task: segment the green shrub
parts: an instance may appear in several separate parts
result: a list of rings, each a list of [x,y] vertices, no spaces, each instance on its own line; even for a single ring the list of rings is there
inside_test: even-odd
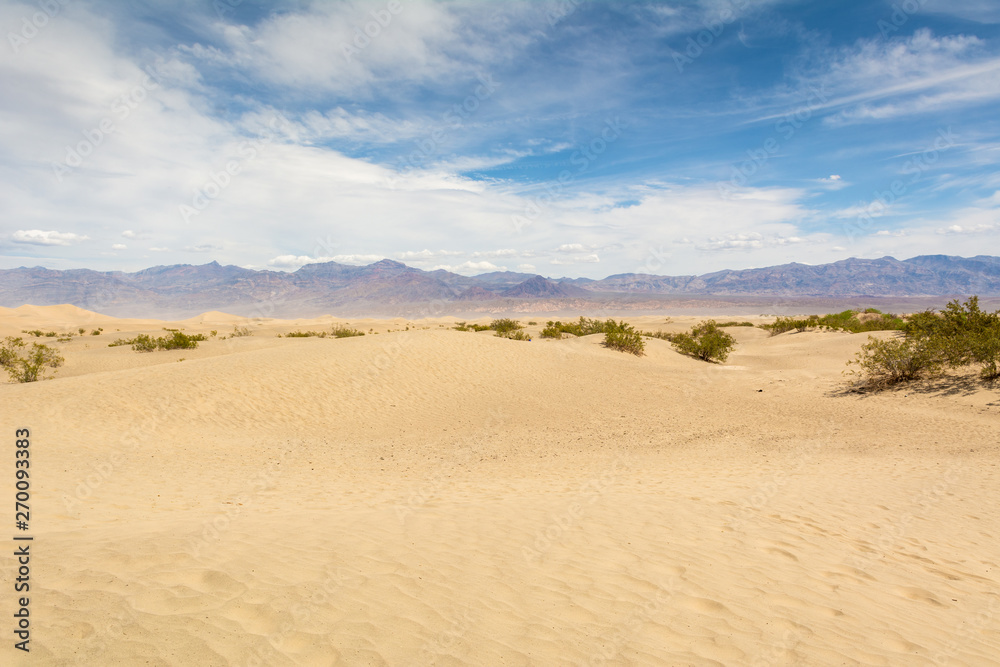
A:
[[[349,327],[345,325],[336,325],[332,331],[332,335],[337,338],[342,338],[364,336],[364,332]]]
[[[512,340],[527,341],[531,341],[530,335],[526,333],[522,330],[516,330],[501,336]],[[497,335],[500,336],[499,332]]]
[[[656,331],[658,332],[642,332],[642,335],[646,337],[659,339],[668,341],[672,342],[677,334],[673,334],[668,332]]]
[[[948,365],[954,367],[976,364],[981,365],[980,374],[985,379],[994,379],[1000,376],[1000,310],[990,313],[981,311],[977,296],[972,296],[963,305],[956,300],[949,302],[941,314],[942,322],[926,337],[931,347],[937,350]]]
[[[632,326],[623,321],[619,322],[609,319],[604,323],[605,337],[603,343],[605,347],[642,356],[644,352],[645,343],[640,332],[636,331]]]
[[[90,332],[90,335],[96,336],[101,334],[103,330],[104,329],[95,329]]]
[[[588,319],[581,316],[578,322],[572,323],[563,323],[560,321],[548,321],[546,326],[543,330],[543,336],[549,338],[561,338],[563,333],[575,336],[580,336],[589,335],[597,333],[606,333],[607,323],[615,321],[609,320],[604,322],[593,319]]]
[[[755,326],[752,322],[746,321],[727,321],[729,322],[720,323],[717,325],[719,328],[732,327],[751,327]]]
[[[285,333],[284,337],[289,338],[294,338],[315,337],[324,338],[328,335],[327,332],[321,332],[309,331],[305,332],[301,331],[294,331],[294,332]],[[281,337],[281,334],[278,334],[278,337]]]
[[[238,326],[234,326],[234,331],[230,334],[230,338],[239,337],[245,337],[253,335],[253,334],[249,327],[245,326]]]
[[[197,348],[199,341],[207,340],[203,334],[188,335],[176,330],[170,330],[174,332],[167,338],[160,338],[156,339],[157,347],[164,350],[181,349],[192,349]]]
[[[882,340],[869,336],[868,341],[849,364],[859,366],[860,370],[851,372],[863,375],[865,388],[878,389],[915,379],[940,367],[940,357],[927,342],[910,338],[901,338]]]
[[[537,326],[537,322],[535,321],[529,321],[528,324],[530,326]]]
[[[38,381],[44,373],[46,368],[56,368],[64,364],[64,358],[55,350],[45,345],[33,343],[29,351],[24,351],[26,345],[21,338],[7,337],[0,347],[0,365],[6,370],[12,381],[22,383]]]
[[[906,321],[896,315],[879,313],[876,309],[869,308],[864,311],[848,310],[839,313],[820,316],[814,314],[804,318],[777,317],[774,323],[758,325],[761,329],[769,330],[771,337],[792,330],[803,332],[810,328],[822,328],[830,330],[839,330],[856,333],[886,330],[901,330],[906,326]],[[878,315],[878,317],[870,317],[858,318],[862,315]],[[750,323],[737,324],[744,327]]]
[[[729,334],[721,330],[714,320],[709,320],[692,328],[690,333],[675,334],[671,342],[679,352],[705,361],[716,362],[724,362],[736,344],[735,339]]]
[[[501,337],[506,337],[511,333],[524,327],[517,321],[507,318],[493,319],[488,328],[496,332],[495,335]]]
[[[541,338],[546,338],[561,339],[563,336],[563,332],[558,328],[557,324],[562,324],[551,321],[550,320],[540,333]]]
[[[85,334],[86,333],[86,329],[84,328],[78,328],[78,332],[81,336]]]
[[[156,350],[157,346],[157,340],[146,334],[139,334],[139,335],[127,342],[132,345],[132,349],[138,352],[152,352]]]
[[[133,350],[140,352],[152,352],[156,350],[191,349],[197,348],[198,342],[206,340],[203,334],[188,335],[176,330],[169,330],[173,332],[171,336],[155,338],[147,334],[139,334],[131,339],[119,339],[109,344],[109,347],[131,345]]]

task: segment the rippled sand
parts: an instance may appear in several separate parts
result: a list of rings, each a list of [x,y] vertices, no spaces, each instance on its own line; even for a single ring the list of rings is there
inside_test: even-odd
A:
[[[241,319],[215,312],[181,323],[116,320],[65,307],[0,309],[0,337],[28,329],[104,327],[105,333],[57,344],[68,359],[53,381],[0,387],[0,416],[12,448],[15,426],[32,428],[33,524],[31,660],[12,648],[10,610],[0,663],[32,665],[650,665],[984,665],[1000,663],[1000,517],[994,508],[1000,493],[1000,392],[968,385],[956,392],[929,385],[871,396],[844,393],[842,370],[866,336],[815,332],[768,337],[758,329],[731,329],[741,344],[725,365],[710,365],[677,355],[665,341],[651,340],[643,358],[605,350],[598,337],[526,343],[449,330],[438,320],[351,321],[351,326],[382,333],[347,339],[277,339],[275,331],[327,328],[332,319],[254,324],[255,336],[203,343],[195,350],[141,354],[105,345],[116,337],[170,327],[226,333]],[[697,319],[633,318],[642,329],[686,329]],[[1,561],[8,581],[14,571],[10,547]],[[13,610],[13,593],[6,583],[5,608]]]

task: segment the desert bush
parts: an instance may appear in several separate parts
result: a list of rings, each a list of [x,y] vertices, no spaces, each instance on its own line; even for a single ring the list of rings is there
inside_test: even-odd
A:
[[[561,339],[563,336],[563,332],[559,329],[558,324],[562,324],[551,321],[548,321],[546,326],[542,330],[539,335],[543,338]]]
[[[940,313],[930,310],[914,313],[907,317],[902,329],[905,338],[882,342],[871,338],[851,363],[861,368],[852,372],[864,375],[866,387],[878,388],[914,379],[944,367],[957,368],[975,364],[980,365],[980,376],[987,381],[1000,377],[1000,311],[989,313],[980,309],[978,297],[972,296],[962,303],[957,300],[950,301]]]
[[[666,332],[659,331],[655,332],[650,332],[646,331],[641,333],[645,337],[654,338],[662,340],[670,341],[672,342],[677,334]]]
[[[508,335],[515,331],[524,328],[518,321],[507,318],[493,319],[488,327],[495,331],[495,335],[501,337],[508,337]]]
[[[349,327],[345,325],[336,325],[332,330],[332,335],[337,338],[342,338],[364,336],[364,332]]]
[[[871,389],[878,389],[915,379],[926,373],[936,370],[940,365],[940,357],[926,341],[906,337],[886,340],[879,339],[869,336],[868,342],[864,344],[854,360],[850,361],[848,365],[857,365],[859,369],[851,372],[863,376],[863,387]]]
[[[230,335],[230,338],[239,337],[245,337],[253,335],[253,334],[249,327],[245,326],[241,326],[235,325],[233,331]]]
[[[941,313],[942,322],[925,337],[931,347],[937,350],[946,363],[953,368],[973,364],[980,364],[980,375],[985,379],[994,379],[1000,376],[1000,311],[989,313],[981,310],[977,296],[972,296],[963,304],[956,300],[951,301]]]
[[[543,332],[544,337],[553,338],[561,338],[563,333],[575,336],[583,336],[598,333],[605,333],[609,322],[614,322],[614,320],[601,321],[593,319],[589,319],[581,316],[577,322],[562,323],[561,321],[548,321]],[[545,331],[548,332],[546,336]]]
[[[851,310],[820,316],[814,314],[804,318],[782,317],[777,317],[774,323],[758,325],[759,327],[768,331],[773,336],[793,330],[803,332],[810,328],[822,328],[830,330],[839,330],[856,333],[886,330],[902,330],[907,323],[904,319],[892,314],[884,314],[872,308],[863,311]],[[750,323],[737,325],[744,326]]]
[[[64,364],[64,358],[55,350],[45,345],[37,343],[32,343],[31,348],[25,352],[26,345],[21,338],[7,337],[0,347],[0,365],[5,369],[13,382],[24,383],[38,381],[44,373],[46,368],[56,368]]]
[[[202,334],[187,335],[179,331],[174,331],[170,337],[157,339],[157,346],[161,349],[167,350],[178,349],[192,349],[197,348],[198,342],[206,340],[206,337]]]
[[[299,331],[295,331],[284,334],[284,337],[289,338],[296,338],[315,337],[324,338],[328,335],[327,332],[305,331],[307,332]],[[278,333],[278,337],[282,337],[282,335]]]
[[[508,333],[502,337],[504,337],[512,340],[527,341],[531,341],[531,336],[522,330],[517,330]]]
[[[623,321],[619,322],[609,319],[603,325],[605,336],[603,343],[605,347],[642,356],[644,352],[645,343],[640,332],[636,331],[632,326]]]
[[[104,329],[93,329],[95,330],[91,330],[90,335],[96,336],[101,334],[103,330]]]
[[[755,326],[752,322],[746,321],[727,321],[729,322],[720,323],[717,325],[719,328],[732,327],[751,327]]]
[[[191,349],[197,348],[198,342],[206,340],[203,334],[188,335],[176,330],[170,330],[173,334],[169,337],[161,337],[155,338],[147,334],[139,334],[131,339],[118,339],[108,345],[110,347],[129,345],[137,352],[152,352],[156,350]]]
[[[139,352],[152,352],[156,350],[157,346],[156,339],[149,335],[145,334],[140,334],[126,343],[131,344],[133,350]]]
[[[675,334],[671,342],[679,352],[705,361],[716,362],[724,362],[736,344],[735,339],[729,334],[721,330],[714,320],[709,320],[696,326],[688,333]]]

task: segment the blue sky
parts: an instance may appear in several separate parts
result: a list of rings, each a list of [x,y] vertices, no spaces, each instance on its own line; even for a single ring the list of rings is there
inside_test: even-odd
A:
[[[724,0],[677,2],[305,2],[100,2],[46,0],[0,3],[0,266],[133,270],[160,264],[210,262],[289,271],[314,260],[362,264],[389,257],[423,269],[445,268],[468,275],[502,269],[558,276],[600,277],[625,272],[680,274],[798,262],[818,264],[850,257],[999,254],[1000,243],[1000,4],[991,0],[879,2]]]

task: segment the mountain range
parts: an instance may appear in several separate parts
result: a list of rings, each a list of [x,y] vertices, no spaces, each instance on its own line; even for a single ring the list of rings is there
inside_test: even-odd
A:
[[[465,312],[540,311],[591,307],[653,309],[667,297],[746,297],[795,298],[1000,296],[1000,256],[959,257],[929,254],[905,260],[853,258],[822,265],[788,264],[757,269],[727,270],[700,275],[671,276],[636,273],[617,274],[598,280],[583,278],[547,278],[540,275],[503,271],[468,277],[442,270],[424,271],[387,259],[362,267],[331,262],[308,264],[293,272],[258,270],[219,264],[157,266],[135,272],[103,272],[86,269],[54,270],[41,267],[0,270],[0,306],[71,304],[110,315],[140,317],[187,317],[213,309],[251,317],[311,317],[323,314],[377,315],[454,314]]]

